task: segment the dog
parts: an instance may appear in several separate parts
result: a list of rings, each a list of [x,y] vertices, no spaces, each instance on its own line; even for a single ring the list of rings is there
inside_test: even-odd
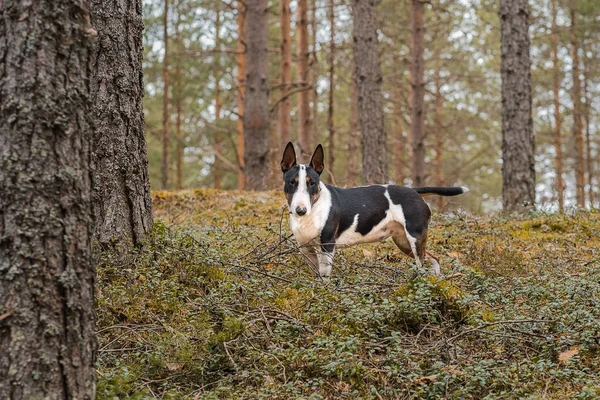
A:
[[[467,187],[429,187],[411,188],[393,185],[372,185],[344,189],[323,183],[319,178],[324,169],[324,151],[320,144],[316,147],[309,164],[297,164],[295,149],[290,141],[284,150],[281,165],[284,182],[284,190],[290,213],[290,227],[302,253],[306,256],[310,264],[318,270],[321,277],[325,279],[330,277],[336,248],[351,246],[357,244],[383,241],[390,237],[404,254],[415,259],[420,270],[428,256],[432,265],[431,273],[440,276],[440,266],[438,260],[426,250],[426,246],[431,210],[422,197],[429,195],[455,196],[468,192]]]

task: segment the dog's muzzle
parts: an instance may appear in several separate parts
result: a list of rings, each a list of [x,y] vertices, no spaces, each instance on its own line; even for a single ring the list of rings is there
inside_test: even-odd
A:
[[[307,212],[307,208],[305,207],[297,207],[295,211],[297,215],[302,216],[304,216]]]

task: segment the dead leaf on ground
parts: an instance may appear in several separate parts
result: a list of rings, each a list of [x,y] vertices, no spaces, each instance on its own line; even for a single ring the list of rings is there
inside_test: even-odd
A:
[[[572,347],[572,348],[566,351],[560,353],[558,357],[560,362],[566,363],[568,360],[579,353],[579,348],[577,347]]]

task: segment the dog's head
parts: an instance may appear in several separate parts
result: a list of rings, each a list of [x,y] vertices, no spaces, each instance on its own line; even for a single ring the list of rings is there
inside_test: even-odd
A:
[[[287,199],[290,212],[296,216],[302,216],[311,214],[313,205],[318,201],[320,194],[320,176],[324,168],[324,156],[323,147],[319,144],[316,148],[309,164],[297,164],[296,160],[296,156],[293,144],[290,141],[285,148],[281,164],[284,182],[284,190]]]

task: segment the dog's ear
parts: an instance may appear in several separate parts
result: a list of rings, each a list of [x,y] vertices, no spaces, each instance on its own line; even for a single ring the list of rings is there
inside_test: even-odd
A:
[[[324,153],[323,148],[321,144],[319,144],[316,148],[313,154],[310,162],[310,166],[320,175],[323,172],[324,168]]]
[[[296,165],[296,156],[294,148],[292,142],[289,142],[286,147],[284,151],[281,163],[281,168],[283,173],[285,173],[294,166]]]

